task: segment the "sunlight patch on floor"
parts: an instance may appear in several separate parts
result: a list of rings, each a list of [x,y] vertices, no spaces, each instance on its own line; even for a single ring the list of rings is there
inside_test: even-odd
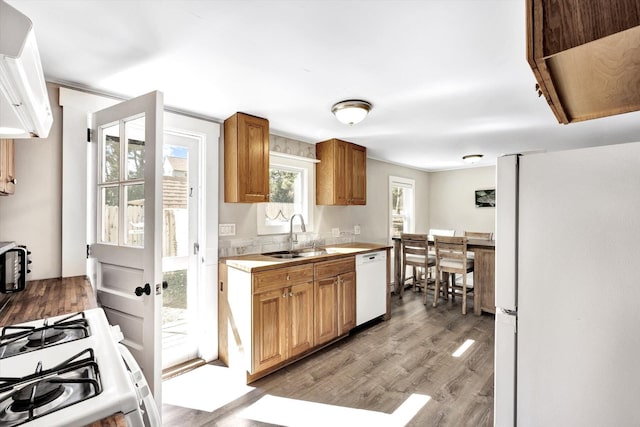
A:
[[[471,346],[475,341],[471,339],[467,339],[452,355],[454,357],[458,358],[462,356]]]
[[[290,427],[365,426],[404,427],[431,398],[426,395],[412,394],[397,410],[390,414],[368,410],[357,409],[266,395],[239,413],[240,417],[256,421]]]
[[[254,388],[248,386],[235,374],[229,368],[210,365],[205,365],[198,368],[163,382],[162,395],[163,403],[208,412],[212,412],[219,408],[252,391]]]

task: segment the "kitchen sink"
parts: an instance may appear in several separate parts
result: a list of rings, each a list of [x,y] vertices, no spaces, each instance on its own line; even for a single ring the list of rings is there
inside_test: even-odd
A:
[[[300,258],[301,256],[297,254],[293,253],[281,253],[277,254],[263,254],[265,255],[276,258],[283,259],[289,259]]]
[[[328,253],[324,250],[313,249],[315,250],[284,251],[279,251],[275,252],[263,253],[262,255],[276,258],[281,259],[292,259],[304,257],[310,257],[324,255]]]

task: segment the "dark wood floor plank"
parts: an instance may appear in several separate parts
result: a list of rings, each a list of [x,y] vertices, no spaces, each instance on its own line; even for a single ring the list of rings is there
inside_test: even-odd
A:
[[[241,418],[239,412],[267,395],[375,411],[391,414],[413,394],[429,395],[431,399],[409,422],[408,426],[491,426],[493,422],[493,370],[494,318],[490,315],[475,316],[471,314],[464,316],[460,313],[460,299],[454,304],[441,303],[435,308],[422,304],[422,294],[407,291],[403,300],[392,297],[393,310],[391,319],[357,331],[347,338],[331,346],[251,384],[257,389],[226,406],[210,413],[164,404],[163,409],[164,426],[269,426],[266,424]],[[452,353],[467,339],[474,339],[474,343],[461,358],[453,358]]]

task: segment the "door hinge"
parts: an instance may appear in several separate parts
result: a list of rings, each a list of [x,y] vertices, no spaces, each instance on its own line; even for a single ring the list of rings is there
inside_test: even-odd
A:
[[[194,253],[192,254],[197,255],[199,252],[199,243],[195,242],[193,247],[194,249]]]
[[[87,142],[92,142],[93,130],[91,128],[87,128]]]
[[[91,248],[89,244],[87,244],[86,247],[86,258],[88,259],[90,257],[91,253]]]

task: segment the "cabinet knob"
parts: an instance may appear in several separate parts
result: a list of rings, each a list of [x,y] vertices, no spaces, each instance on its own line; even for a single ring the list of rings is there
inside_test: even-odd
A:
[[[288,282],[290,279],[290,278],[289,274],[287,274],[286,279]]]
[[[286,290],[282,295],[283,298],[286,298],[287,295]]]
[[[295,296],[294,295],[292,291],[289,291],[289,296],[291,297]]]

